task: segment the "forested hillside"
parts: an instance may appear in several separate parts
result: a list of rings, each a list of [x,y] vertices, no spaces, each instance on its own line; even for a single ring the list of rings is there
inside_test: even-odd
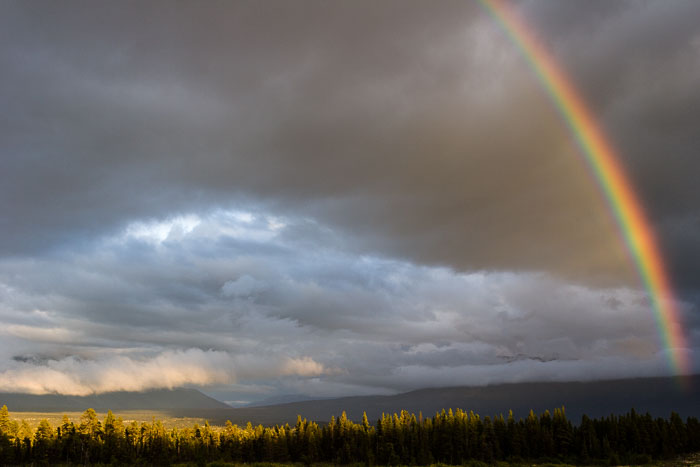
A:
[[[9,393],[0,393],[0,405],[7,405],[16,411],[51,412],[84,411],[87,406],[99,411],[116,410],[153,410],[174,411],[181,410],[226,409],[231,407],[194,389],[178,388],[170,390],[166,389],[137,392],[111,392],[86,396],[72,396],[56,394],[45,394],[41,395]]]
[[[360,423],[351,422],[344,413],[323,426],[298,417],[295,426],[254,427],[249,423],[243,428],[229,422],[223,427],[203,426],[166,430],[160,421],[126,424],[110,412],[101,422],[93,409],[86,410],[77,425],[65,417],[61,426],[53,427],[45,420],[33,431],[25,421],[12,420],[5,406],[0,411],[0,464],[39,463],[127,463],[166,464],[177,462],[237,461],[362,463],[383,465],[444,463],[460,464],[468,460],[495,461],[564,461],[570,463],[641,463],[700,450],[700,424],[696,418],[683,419],[673,412],[668,420],[632,412],[625,415],[593,419],[584,416],[579,426],[574,426],[567,418],[563,408],[537,415],[532,411],[525,419],[515,419],[511,413],[508,417],[482,417],[472,412],[444,410],[431,417],[407,413],[384,415],[372,425],[365,415]]]
[[[584,413],[593,418],[607,416],[611,414],[621,415],[633,408],[656,417],[664,417],[674,411],[683,417],[700,417],[700,391],[692,389],[700,387],[700,375],[686,377],[686,389],[682,389],[677,379],[672,377],[660,377],[581,382],[538,382],[499,384],[486,386],[428,388],[387,396],[358,396],[333,399],[294,402],[266,407],[253,407],[206,410],[182,410],[174,413],[191,417],[205,417],[213,423],[222,424],[229,420],[243,425],[249,421],[266,425],[295,423],[297,414],[302,414],[310,420],[324,422],[343,411],[347,413],[349,419],[359,423],[365,411],[370,420],[375,420],[385,413],[392,413],[404,410],[415,413],[433,414],[445,407],[456,407],[467,408],[483,415],[491,415],[512,410],[516,418],[526,417],[531,409],[538,413],[565,405],[570,420],[577,424]]]

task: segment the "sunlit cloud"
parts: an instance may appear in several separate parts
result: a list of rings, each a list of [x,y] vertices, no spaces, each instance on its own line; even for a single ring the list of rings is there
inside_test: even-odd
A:
[[[236,367],[241,361],[227,352],[196,349],[174,351],[165,351],[154,356],[140,358],[115,354],[96,359],[85,359],[70,357],[57,360],[49,359],[44,361],[16,360],[11,368],[0,371],[0,392],[19,392],[35,394],[59,394],[80,396],[118,391],[140,391],[165,388],[171,389],[187,385],[208,386],[216,384],[234,384],[236,380]],[[241,371],[249,378],[270,378],[278,374],[303,377],[318,376],[324,373],[324,367],[309,357],[293,358],[285,357],[278,360],[272,359],[258,361],[261,367],[253,368],[249,365]]]

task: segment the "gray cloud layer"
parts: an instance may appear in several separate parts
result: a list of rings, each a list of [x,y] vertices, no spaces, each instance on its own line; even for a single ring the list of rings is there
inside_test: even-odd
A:
[[[255,384],[282,390],[324,395],[346,391],[383,392],[437,384],[480,384],[540,377],[551,379],[582,379],[663,372],[666,356],[659,349],[659,337],[645,293],[628,287],[598,288],[569,284],[546,273],[478,272],[466,273],[369,256],[359,256],[326,242],[305,243],[293,235],[303,225],[305,232],[326,230],[308,221],[218,210],[203,216],[191,215],[164,221],[132,224],[80,252],[73,251],[37,259],[6,259],[0,263],[0,307],[5,325],[1,358],[11,363],[2,374],[3,390],[86,392],[189,384],[206,385]],[[233,396],[224,389],[218,389],[228,400]]]
[[[517,50],[476,2],[346,2],[251,2],[192,4],[4,2],[0,7],[0,305],[4,390],[25,388],[35,371],[63,371],[66,387],[104,389],[92,362],[139,371],[184,352],[194,360],[224,354],[225,377],[217,369],[184,383],[283,388],[317,394],[398,390],[442,380],[445,384],[526,378],[586,377],[663,372],[664,364],[648,305],[610,214],[561,121]],[[618,149],[659,234],[682,299],[689,341],[696,344],[700,217],[696,179],[700,90],[700,5],[696,2],[526,2],[517,7],[574,79]],[[134,376],[138,388],[153,385]]]

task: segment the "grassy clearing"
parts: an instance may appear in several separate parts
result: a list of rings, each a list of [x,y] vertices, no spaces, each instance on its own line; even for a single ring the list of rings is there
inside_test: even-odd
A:
[[[121,417],[127,425],[134,421],[139,423],[146,422],[150,423],[154,420],[160,420],[167,429],[192,427],[196,423],[202,425],[206,422],[204,418],[190,417],[173,417],[168,413],[160,411],[145,411],[135,410],[133,411],[125,411],[113,412],[115,417]],[[35,430],[41,420],[47,419],[53,427],[60,426],[62,422],[63,415],[67,415],[70,420],[77,425],[83,412],[19,412],[11,411],[11,418],[17,420],[26,420],[29,425]],[[103,420],[107,412],[97,412],[99,419]]]

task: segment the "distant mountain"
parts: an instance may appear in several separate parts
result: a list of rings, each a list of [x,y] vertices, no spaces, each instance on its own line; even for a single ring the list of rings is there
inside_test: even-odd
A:
[[[251,402],[241,407],[257,407],[283,404],[306,401],[323,400],[327,400],[330,398],[320,398],[298,394],[289,394],[283,395],[269,397],[261,400]]]
[[[227,409],[229,406],[194,389],[181,388],[170,390],[154,390],[142,392],[115,392],[86,396],[69,396],[52,394],[44,395],[39,395],[8,393],[0,393],[0,405],[7,405],[11,411],[57,412],[66,411],[83,411],[88,408],[92,408],[98,411],[105,411],[109,409],[114,411],[127,410],[159,410],[166,411]]]
[[[689,387],[682,389],[675,378],[648,378],[587,382],[562,382],[503,384],[480,387],[457,387],[422,389],[392,396],[363,396],[298,402],[267,406],[206,410],[198,411],[195,415],[208,418],[212,423],[224,423],[227,419],[238,424],[244,424],[249,421],[263,424],[294,423],[298,414],[307,419],[326,423],[332,415],[337,416],[345,410],[349,418],[360,421],[364,410],[372,422],[380,417],[382,412],[391,413],[407,410],[414,413],[422,412],[426,416],[431,416],[442,409],[457,408],[471,410],[483,416],[503,414],[507,416],[509,410],[513,410],[516,417],[526,417],[531,408],[537,413],[563,406],[569,418],[577,424],[583,414],[596,417],[625,413],[633,408],[642,413],[648,412],[655,416],[668,417],[673,410],[683,417],[692,416],[700,417],[700,376],[689,377]]]
[[[361,396],[330,399],[298,401],[272,405],[233,408],[193,389],[162,390],[142,392],[119,392],[84,397],[51,395],[0,394],[0,405],[6,404],[11,411],[32,411],[55,412],[82,411],[90,407],[100,411],[146,410],[161,411],[173,416],[203,417],[215,424],[223,424],[227,419],[242,426],[248,422],[265,425],[295,423],[297,416],[324,423],[346,411],[349,418],[360,422],[364,410],[372,422],[383,414],[405,410],[430,417],[444,408],[471,410],[483,416],[506,415],[512,409],[516,417],[525,417],[531,409],[538,413],[565,405],[567,416],[577,424],[583,414],[595,417],[624,413],[633,408],[641,413],[649,412],[654,416],[668,417],[673,410],[683,417],[691,416],[700,417],[700,374],[687,379],[689,386],[683,389],[675,378],[645,378],[588,382],[555,382],[503,384],[480,387],[455,387],[422,389],[391,396]]]

